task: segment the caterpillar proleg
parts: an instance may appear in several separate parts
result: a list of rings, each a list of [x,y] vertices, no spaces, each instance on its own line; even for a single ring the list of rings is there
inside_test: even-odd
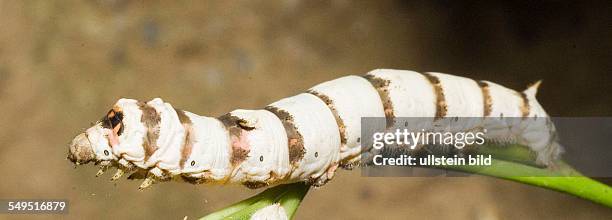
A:
[[[78,164],[93,162],[102,166],[98,176],[111,166],[120,169],[113,179],[117,179],[124,173],[131,173],[130,178],[146,178],[141,188],[145,188],[157,181],[180,179],[188,182],[219,184],[238,183],[254,188],[275,184],[304,181],[319,186],[332,179],[338,167],[349,168],[361,160],[361,153],[370,149],[361,147],[361,117],[385,117],[389,127],[397,117],[429,117],[433,120],[452,117],[468,117],[491,118],[515,117],[539,122],[527,125],[492,122],[477,122],[491,131],[491,137],[517,136],[515,141],[528,146],[537,153],[537,164],[550,165],[560,154],[562,150],[556,139],[556,131],[548,116],[535,98],[539,82],[521,93],[488,81],[476,81],[463,77],[440,73],[422,73],[400,70],[378,69],[361,76],[346,76],[316,85],[304,93],[282,99],[259,110],[235,110],[218,117],[207,117],[177,109],[158,98],[145,102],[129,99],[119,99],[104,118],[74,138],[69,147],[68,158]]]

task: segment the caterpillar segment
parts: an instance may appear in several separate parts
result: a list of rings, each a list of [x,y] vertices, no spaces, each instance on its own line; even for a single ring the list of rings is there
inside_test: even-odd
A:
[[[476,129],[487,130],[485,134],[488,141],[508,140],[529,146],[538,155],[537,163],[548,166],[560,155],[562,148],[557,142],[557,135],[551,120],[535,98],[539,82],[520,93],[488,81],[476,81],[463,77],[440,73],[423,73],[401,70],[378,69],[361,76],[347,76],[319,84],[303,93],[277,101],[259,110],[238,109],[218,117],[208,117],[177,109],[158,98],[145,102],[129,99],[120,99],[106,115],[83,133],[76,136],[69,146],[68,158],[77,165],[92,162],[100,165],[99,176],[113,166],[118,169],[111,179],[115,180],[129,173],[129,179],[144,179],[140,189],[145,189],[157,182],[176,180],[197,184],[242,184],[250,188],[256,188],[277,184],[304,181],[319,187],[332,179],[338,167],[349,169],[377,151],[369,146],[361,146],[361,119],[367,117],[386,117],[385,127],[390,128],[394,126],[398,117],[420,117],[425,125],[435,124],[442,119],[470,120],[462,124],[456,131]],[[416,128],[424,125],[416,123],[407,126]],[[505,118],[518,118],[519,120],[496,120]]]
[[[190,136],[192,141],[190,153],[185,152],[181,156],[185,158],[185,162],[182,169],[182,177],[184,181],[195,183],[225,183],[227,178],[231,174],[232,168],[231,160],[233,151],[231,145],[230,129],[228,129],[221,119],[210,117],[199,116],[189,112],[185,112],[185,115],[189,117],[192,123]]]
[[[340,158],[339,165],[344,168],[351,168],[358,162],[361,155],[361,118],[366,117],[385,117],[382,101],[377,91],[368,80],[362,77],[354,76],[341,77],[341,78],[322,83],[307,91],[323,100],[334,116],[339,130],[341,144],[340,149]],[[339,87],[344,89],[337,89]]]
[[[298,95],[280,100],[266,107],[278,116],[291,123],[296,131],[302,138],[295,141],[296,148],[303,146],[302,152],[296,152],[290,160],[292,161],[292,171],[289,176],[289,180],[306,180],[317,185],[322,185],[333,177],[334,171],[338,167],[340,159],[340,136],[339,129],[334,116],[332,112],[324,102],[316,96],[308,93],[303,93]]]
[[[440,73],[431,72],[429,73],[424,73],[434,88],[438,102],[435,118],[440,119],[442,118],[451,119],[453,126],[439,129],[441,130],[454,132],[467,131],[483,130],[482,120],[485,115],[486,109],[486,103],[485,95],[482,89],[475,80],[463,77]]]
[[[252,188],[256,188],[283,181],[289,173],[291,169],[287,144],[288,142],[286,132],[280,119],[271,112],[264,110],[236,110],[223,117],[230,117],[236,118],[232,122],[238,131],[238,133],[231,136],[232,152],[232,170],[229,180],[232,183],[242,183],[246,186]]]

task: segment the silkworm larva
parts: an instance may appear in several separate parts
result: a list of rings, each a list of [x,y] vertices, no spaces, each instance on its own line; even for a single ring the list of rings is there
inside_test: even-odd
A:
[[[346,76],[314,86],[305,93],[279,100],[260,110],[235,110],[219,117],[206,117],[177,109],[158,98],[145,102],[129,99],[120,99],[103,119],[74,138],[69,148],[68,159],[78,164],[93,162],[102,166],[98,176],[109,167],[116,167],[120,170],[112,178],[117,179],[125,173],[131,173],[130,178],[146,178],[140,188],[145,188],[158,181],[180,179],[193,183],[207,183],[216,184],[239,183],[254,188],[275,184],[306,181],[319,186],[332,179],[338,167],[350,168],[361,159],[361,117],[385,117],[389,127],[397,117],[428,117],[434,120],[453,117],[508,118],[514,117],[539,122],[526,125],[520,122],[502,123],[484,120],[484,128],[490,130],[491,137],[505,138],[510,137],[514,141],[528,146],[537,153],[537,163],[548,166],[558,157],[562,150],[556,139],[555,129],[548,116],[535,98],[539,82],[521,93],[487,81],[476,81],[462,77],[439,73],[419,73],[411,71],[381,69],[370,72],[364,76]],[[470,129],[471,124],[467,124],[464,129]]]

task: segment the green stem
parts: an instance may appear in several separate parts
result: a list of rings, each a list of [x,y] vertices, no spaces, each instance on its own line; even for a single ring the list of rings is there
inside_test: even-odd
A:
[[[488,145],[479,146],[477,152],[479,154],[485,155],[490,154],[496,159],[500,159],[504,160],[537,167],[543,167],[535,163],[537,154],[533,151],[531,151],[528,147],[520,145],[509,145],[505,146],[488,144]]]
[[[443,168],[447,169],[479,174],[515,181],[522,183],[550,189],[566,193],[604,205],[608,207],[612,207],[612,188],[609,186],[587,177],[583,176],[568,165],[561,163],[556,170],[539,168],[507,161],[494,159],[491,165],[486,167],[478,166],[448,166]]]
[[[285,191],[275,196],[265,197],[263,198],[257,202],[233,214],[227,217],[226,219],[236,219],[243,220],[248,219],[258,210],[268,206],[274,204],[277,199],[281,196],[288,192]]]
[[[289,218],[292,218],[297,210],[301,202],[309,190],[309,186],[303,183],[294,183],[292,184],[280,185],[268,189],[254,196],[229,206],[223,209],[210,214],[200,219],[201,220],[226,219],[248,219],[258,210],[275,203],[280,203]]]
[[[199,219],[201,220],[208,220],[221,219],[225,218],[254,204],[262,200],[269,200],[269,198],[275,198],[282,193],[287,189],[287,185],[281,185],[276,187],[270,188],[256,195],[249,198],[233,204],[227,207],[220,210],[214,212]]]
[[[292,219],[298,208],[301,202],[309,190],[310,186],[306,184],[302,183],[298,184],[292,184],[289,188],[287,194],[281,198],[279,202],[280,202],[281,206],[284,208],[289,219]]]
[[[493,158],[491,166],[450,166],[444,167],[445,169],[454,170],[500,178],[540,187],[555,190],[569,194],[604,205],[608,207],[612,207],[612,187],[594,180],[581,174],[563,161],[558,161],[555,168],[543,168],[539,165],[535,164],[536,154],[527,147],[515,144],[507,146],[490,145],[478,147],[477,154],[490,154]]]
[[[559,191],[592,201],[612,208],[612,188],[606,185],[584,176],[570,166],[561,161],[557,163],[557,168],[540,168],[535,162],[536,155],[526,147],[518,145],[502,146],[488,145],[479,148],[475,153],[480,154],[490,154],[493,158],[490,166],[444,166],[432,167],[490,176],[514,181],[526,184]],[[289,218],[293,217],[302,200],[309,190],[309,186],[303,183],[296,183],[285,185],[280,185],[269,189],[252,197],[201,218],[205,220],[216,219],[247,219],[258,210],[275,203],[280,203],[285,210]]]

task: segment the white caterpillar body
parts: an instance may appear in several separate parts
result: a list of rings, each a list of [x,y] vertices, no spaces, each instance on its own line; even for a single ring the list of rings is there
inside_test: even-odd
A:
[[[229,114],[233,116],[241,119],[245,121],[244,125],[246,129],[241,136],[236,137],[232,142],[235,150],[239,147],[243,150],[248,152],[245,158],[239,158],[242,162],[238,161],[234,161],[235,167],[231,177],[231,182],[242,182],[261,183],[267,180],[272,181],[277,177],[284,177],[289,174],[290,170],[289,157],[287,145],[287,135],[280,120],[271,112],[264,110],[235,110]]]
[[[176,109],[158,98],[146,103],[128,99],[120,99],[104,119],[74,139],[69,150],[69,159],[76,163],[86,163],[92,161],[102,164],[104,170],[110,166],[116,166],[120,169],[113,179],[117,179],[125,172],[135,171],[133,178],[147,178],[140,188],[145,188],[155,181],[179,178],[194,183],[240,183],[253,188],[274,184],[304,181],[317,185],[322,185],[331,179],[338,167],[350,167],[360,161],[362,152],[369,149],[361,148],[361,117],[385,117],[389,128],[397,117],[423,117],[432,118],[424,123],[432,123],[441,118],[460,117],[496,118],[515,117],[535,121],[539,123],[503,122],[495,120],[478,120],[465,124],[460,130],[479,128],[488,129],[488,139],[512,137],[518,142],[527,145],[538,154],[538,164],[548,165],[560,155],[561,147],[557,144],[555,129],[547,115],[535,98],[538,83],[523,92],[518,92],[487,81],[478,82],[467,78],[439,73],[419,73],[411,71],[381,69],[372,71],[364,76],[348,76],[319,84],[304,93],[277,101],[260,110],[235,110],[218,118],[202,116]]]
[[[336,121],[338,125],[341,144],[340,149],[340,165],[346,167],[356,163],[360,159],[361,153],[360,137],[361,135],[361,118],[366,117],[385,117],[382,101],[376,90],[368,80],[363,77],[353,76],[346,76],[338,79],[325,82],[315,86],[308,91],[312,94],[315,94],[325,102],[331,110],[335,112]],[[337,89],[341,87],[344,89]]]

